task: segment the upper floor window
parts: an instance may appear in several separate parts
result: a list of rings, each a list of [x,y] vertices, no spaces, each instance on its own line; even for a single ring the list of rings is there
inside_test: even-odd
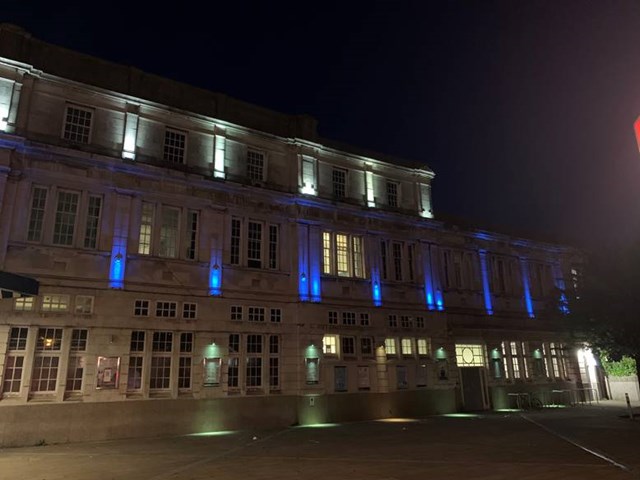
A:
[[[59,245],[72,245],[73,241],[79,198],[79,193],[64,191],[59,191],[57,201],[54,229],[53,243]]]
[[[442,252],[442,265],[444,284],[445,288],[450,289],[476,289],[476,275],[474,266],[474,254],[470,252],[466,252],[461,250],[449,249],[444,249]]]
[[[65,113],[65,118],[63,134],[64,139],[72,142],[86,144],[90,143],[91,135],[91,129],[93,114],[93,110],[75,106],[67,106]]]
[[[99,230],[99,224],[102,202],[102,197],[93,195],[90,195],[88,200],[86,224],[85,230],[84,245],[85,248],[96,248]]]
[[[49,295],[43,295],[42,306],[42,312],[61,312],[68,311],[69,305],[70,295],[54,294]]]
[[[47,189],[42,187],[34,187],[32,192],[30,217],[27,236],[27,241],[39,241],[42,239],[42,235],[44,219],[47,194]]]
[[[162,209],[161,227],[160,234],[160,245],[159,256],[164,257],[173,258],[177,258],[178,248],[179,224],[180,212],[178,208],[166,207],[165,205]]]
[[[346,196],[347,170],[340,168],[334,167],[332,171],[332,192],[334,197],[343,198]]]
[[[404,281],[415,281],[415,245],[402,242],[382,240],[380,246],[381,274],[383,280]]]
[[[350,277],[365,278],[364,265],[364,257],[362,237],[340,233],[328,232],[324,231],[322,240],[323,252],[323,274],[336,275],[344,277]]]
[[[491,267],[492,289],[493,292],[499,294],[514,294],[519,285],[518,266],[516,259],[503,256],[494,256],[491,257]]]
[[[399,191],[399,187],[398,183],[390,181],[386,181],[386,190],[387,204],[391,207],[398,207],[399,203],[398,199],[399,199],[398,193]]]
[[[163,158],[166,161],[176,163],[185,163],[186,145],[186,133],[168,128],[165,131],[164,149]]]
[[[260,268],[279,269],[279,226],[274,224],[265,224],[264,222],[253,220],[244,221],[235,217],[231,219],[230,246],[230,263],[233,265],[245,265],[251,268]]]
[[[247,178],[252,181],[261,182],[264,180],[265,166],[265,157],[264,153],[253,150],[247,150]]]
[[[538,262],[531,262],[529,265],[529,273],[531,292],[532,296],[537,297],[541,297],[549,293],[553,285],[553,282],[551,265]]]
[[[139,243],[138,254],[150,255],[151,251],[151,245],[154,216],[154,205],[147,202],[143,202],[142,207],[139,236]]]
[[[183,258],[195,260],[197,255],[199,213],[191,210],[183,213],[181,208],[163,205],[157,207],[159,222],[159,237],[156,239],[156,205],[149,202],[142,202],[138,246],[138,253],[144,255],[156,254],[166,258]],[[183,214],[187,214],[187,222],[180,222]]]
[[[34,297],[19,297],[14,299],[14,311],[33,311],[35,302],[34,301]]]

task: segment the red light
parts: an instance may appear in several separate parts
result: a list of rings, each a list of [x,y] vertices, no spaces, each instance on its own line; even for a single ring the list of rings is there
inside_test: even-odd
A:
[[[634,130],[636,135],[636,139],[638,144],[638,148],[640,152],[640,117],[638,117],[638,118],[634,123]]]

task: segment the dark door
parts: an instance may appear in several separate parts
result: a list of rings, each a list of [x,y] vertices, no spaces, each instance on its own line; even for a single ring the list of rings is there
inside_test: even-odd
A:
[[[488,409],[488,403],[484,378],[485,373],[483,367],[464,367],[459,369],[461,378],[463,403],[464,410],[469,411],[476,411]]]

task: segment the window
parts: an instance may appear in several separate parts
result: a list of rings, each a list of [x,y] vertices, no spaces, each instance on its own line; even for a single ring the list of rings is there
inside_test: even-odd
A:
[[[53,294],[49,295],[44,295],[42,302],[42,312],[66,312],[69,308],[69,295]]]
[[[230,389],[234,389],[239,387],[239,357],[230,357],[228,361],[227,384]]]
[[[329,311],[328,314],[328,323],[333,325],[337,325],[338,323],[338,312],[334,311]]]
[[[72,329],[72,335],[70,349],[73,352],[81,352],[86,351],[87,346],[87,342],[88,332],[86,329]]]
[[[66,381],[65,391],[70,392],[77,392],[82,390],[82,385],[85,361],[84,357],[78,356],[71,356],[68,363]]]
[[[387,202],[388,206],[393,207],[398,207],[398,183],[387,181],[386,184],[386,188]]]
[[[279,230],[277,225],[269,225],[269,234],[268,257],[268,268],[273,269],[278,269],[278,248],[279,234]]]
[[[248,150],[247,155],[247,176],[249,180],[258,182],[262,182],[264,179],[264,175],[265,157],[263,153],[252,150]]]
[[[394,328],[395,328],[398,326],[397,317],[396,315],[388,315],[388,326]]]
[[[412,320],[410,316],[400,316],[401,326],[403,328],[407,329],[412,327]]]
[[[394,280],[399,281],[403,281],[403,272],[402,265],[403,261],[402,254],[402,244],[397,242],[392,242],[392,248]]]
[[[262,238],[262,223],[249,221],[248,226],[247,260],[247,266],[253,268],[261,268],[262,266],[261,246]]]
[[[128,372],[128,376],[127,389],[133,391],[142,389],[143,360],[143,356],[130,356],[129,363]]]
[[[94,297],[93,296],[77,295],[75,298],[75,314],[93,314]]]
[[[420,329],[424,329],[425,327],[425,321],[424,317],[416,317],[415,319],[416,327]]]
[[[171,356],[173,337],[173,332],[154,332],[152,340],[152,354],[151,361],[150,382],[149,386],[151,390],[164,390],[169,388],[170,384]]]
[[[355,356],[356,353],[355,348],[355,337],[349,337],[343,336],[345,337],[341,337],[341,347],[342,351],[341,352],[343,356]]]
[[[65,118],[63,134],[63,138],[66,140],[77,143],[86,144],[90,143],[91,131],[91,126],[93,114],[92,110],[75,106],[67,106],[65,114]]]
[[[360,339],[361,353],[364,356],[369,356],[373,355],[373,339],[370,337],[363,337]]]
[[[238,334],[230,334],[229,337],[229,352],[232,353],[236,353],[236,354],[240,352],[240,335]]]
[[[182,317],[185,319],[193,319],[197,318],[197,303],[184,302],[183,305]]]
[[[505,377],[508,378],[520,379],[529,377],[529,372],[526,355],[526,343],[524,342],[508,341],[510,342],[502,342],[502,347],[503,359],[505,366]]]
[[[179,353],[180,351],[178,374],[178,388],[181,390],[187,390],[191,388],[191,376],[192,358],[190,355],[193,351],[193,333],[189,332],[184,332],[180,334],[180,340]]]
[[[361,237],[341,233],[323,232],[323,273],[328,274],[336,274],[343,277],[365,278],[364,265],[364,255]]]
[[[342,312],[342,324],[345,325],[355,325],[356,323],[356,316],[354,312]]]
[[[455,346],[456,352],[456,360],[458,367],[481,367],[485,366],[484,345],[462,344],[458,344]]]
[[[384,281],[388,278],[387,259],[387,242],[385,241],[381,241],[380,245],[381,263],[381,276]]]
[[[193,333],[189,332],[184,332],[180,334],[180,353],[193,353]]]
[[[28,331],[28,327],[12,327],[9,333],[8,353],[5,362],[5,366],[2,389],[3,394],[19,393],[21,385],[24,366],[24,356],[16,353],[26,350]]]
[[[230,319],[233,321],[242,321],[243,319],[243,307],[241,306],[231,306],[231,314]]]
[[[199,216],[198,212],[194,211],[188,211],[188,228],[187,247],[186,258],[191,260],[195,260],[197,256],[198,225],[198,220]]]
[[[28,327],[12,327],[10,331],[9,339],[8,350],[13,351],[21,351],[26,349],[26,345],[28,333]]]
[[[160,246],[159,255],[163,257],[172,258],[177,258],[177,248],[180,212],[178,208],[164,207],[162,209],[162,219],[160,235]]]
[[[415,245],[411,244],[410,243],[407,247],[407,251],[408,273],[408,280],[413,282],[415,280],[414,267],[415,249]]]
[[[334,167],[332,171],[332,192],[334,197],[340,198],[344,198],[346,195],[346,184],[347,170],[339,168]]]
[[[177,302],[162,301],[158,301],[156,304],[156,317],[176,318],[177,309]]]
[[[363,326],[370,326],[370,321],[369,314],[367,313],[360,313],[360,325]]]
[[[265,308],[263,307],[248,307],[248,321],[257,322],[264,322],[265,320]]]
[[[33,297],[19,297],[14,299],[14,311],[33,311],[35,302]]]
[[[385,348],[387,356],[393,356],[397,355],[396,344],[396,340],[393,338],[386,338],[385,341]]]
[[[429,343],[427,339],[423,338],[419,338],[418,340],[417,338],[417,352],[419,356],[428,356],[429,354]]]
[[[99,222],[101,209],[102,197],[90,195],[88,200],[86,221],[84,243],[84,247],[93,249],[96,248],[99,228]]]
[[[150,255],[151,251],[151,247],[154,213],[154,205],[143,201],[142,207],[140,228],[138,254]]]
[[[186,133],[167,128],[165,131],[164,149],[163,160],[174,163],[185,163],[186,139]]]
[[[262,335],[252,334],[247,335],[246,350],[247,355],[246,372],[246,386],[250,388],[257,388],[262,386],[262,366],[263,340]]]
[[[401,352],[403,356],[412,356],[413,354],[413,344],[412,339],[408,338],[402,338],[401,341]]]
[[[134,316],[149,316],[149,300],[135,300],[134,305]]]
[[[273,323],[281,323],[282,317],[282,313],[281,309],[277,308],[273,308],[271,309],[270,310],[270,321]]]
[[[133,331],[131,335],[131,339],[130,350],[132,352],[144,352],[145,332],[143,331]]]
[[[239,219],[233,218],[231,222],[231,236],[230,263],[233,265],[240,265],[240,253],[241,231],[241,223]]]
[[[36,356],[35,354],[31,383],[31,392],[50,392],[55,391],[57,379],[63,330],[60,328],[39,328],[36,343]]]
[[[276,390],[279,386],[279,357],[278,357],[280,348],[279,341],[279,337],[273,335],[269,337],[269,386],[271,390]]]
[[[47,189],[40,187],[35,187],[33,190],[31,202],[31,209],[28,229],[27,240],[36,242],[41,241],[47,193]]]
[[[323,335],[323,353],[326,355],[337,355],[337,335]]]
[[[68,246],[73,244],[73,240],[78,206],[79,194],[77,193],[65,191],[58,191],[57,203],[53,239],[53,244],[60,245],[64,245]]]

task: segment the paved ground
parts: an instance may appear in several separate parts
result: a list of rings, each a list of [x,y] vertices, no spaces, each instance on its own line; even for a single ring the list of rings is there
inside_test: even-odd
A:
[[[633,421],[619,417],[625,413],[621,404],[608,403],[598,406],[527,412],[494,413],[465,417],[440,416],[410,421],[382,421],[345,424],[312,428],[303,427],[266,431],[241,431],[222,434],[45,446],[0,450],[0,480],[68,480],[255,479],[342,478],[357,479],[506,479],[640,479],[640,417]]]

